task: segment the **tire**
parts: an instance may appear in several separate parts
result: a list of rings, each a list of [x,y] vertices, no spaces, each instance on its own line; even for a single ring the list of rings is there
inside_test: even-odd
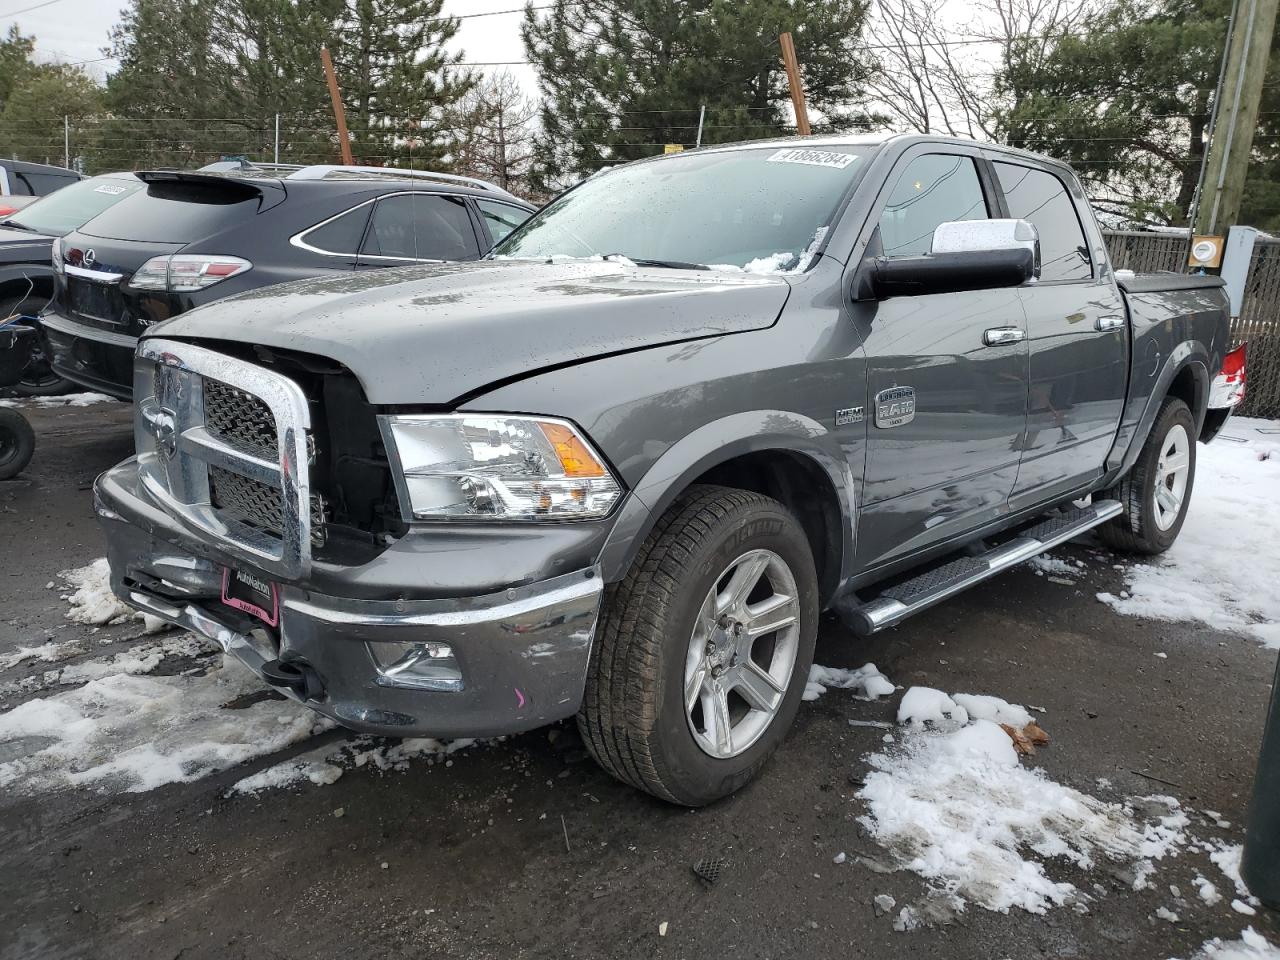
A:
[[[617,779],[672,803],[699,807],[733,793],[757,775],[794,721],[811,665],[819,615],[817,579],[810,543],[797,521],[783,505],[765,496],[725,487],[695,486],[677,499],[649,534],[625,578],[607,588],[577,725],[594,760]],[[757,628],[778,623],[778,629],[734,632],[734,624],[750,624],[746,602],[758,611]],[[715,624],[714,602],[742,593],[742,605],[727,605],[723,618]],[[686,685],[702,692],[686,706]],[[768,604],[777,610],[769,620],[762,613]],[[748,581],[761,569],[753,591]]]
[[[28,465],[34,452],[35,438],[33,429],[24,416],[17,411],[6,407],[0,407],[0,480],[7,480],[17,475]]]
[[[72,382],[55,374],[44,356],[38,336],[34,343],[32,355],[19,382],[12,387],[14,392],[23,396],[52,396],[67,393],[75,386]],[[36,295],[0,298],[0,321],[10,316],[19,309],[25,315],[34,316],[49,303],[46,298]]]
[[[1098,528],[1101,540],[1119,551],[1148,555],[1162,554],[1174,543],[1184,523],[1194,487],[1196,459],[1196,445],[1193,416],[1185,401],[1171,397],[1165,399],[1137,460],[1128,474],[1113,488],[1101,495],[1100,499],[1117,499],[1124,509],[1119,516]],[[1175,469],[1185,455],[1185,476],[1180,483]]]

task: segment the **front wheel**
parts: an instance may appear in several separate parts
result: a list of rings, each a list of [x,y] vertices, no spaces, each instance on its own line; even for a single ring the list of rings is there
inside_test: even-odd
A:
[[[1164,401],[1136,462],[1128,475],[1102,497],[1118,499],[1124,510],[1118,517],[1098,528],[1099,535],[1108,545],[1123,551],[1149,555],[1164,553],[1175,542],[1184,522],[1194,486],[1196,458],[1194,419],[1186,403],[1171,396]]]
[[[755,776],[787,732],[796,714],[812,660],[818,617],[818,590],[812,550],[801,526],[781,503],[759,494],[722,487],[696,486],[676,501],[650,533],[626,578],[609,588],[589,666],[585,696],[577,722],[589,750],[603,768],[622,781],[671,802],[699,807],[732,793]]]

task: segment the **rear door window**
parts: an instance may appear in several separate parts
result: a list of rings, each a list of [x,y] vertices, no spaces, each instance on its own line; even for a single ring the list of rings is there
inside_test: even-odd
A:
[[[302,234],[300,239],[309,246],[327,253],[346,255],[354,255],[358,252],[373,205],[365,204],[335,218]]]
[[[927,254],[931,248],[934,231],[941,223],[989,218],[988,207],[973,160],[965,155],[927,154],[915,158],[908,163],[895,182],[880,218],[881,239],[885,256],[911,256]]]
[[[469,212],[462,198],[424,194],[404,194],[378,200],[361,252],[361,256],[415,260],[465,260],[477,258],[480,252]]]
[[[530,212],[510,204],[497,201],[477,199],[476,203],[490,236],[491,242],[495,245],[531,216]]]
[[[1093,275],[1089,247],[1076,209],[1061,179],[1047,171],[1004,162],[995,162],[994,166],[1008,207],[1009,216],[1030,221],[1039,231],[1042,266],[1040,278],[1041,282],[1088,279]]]

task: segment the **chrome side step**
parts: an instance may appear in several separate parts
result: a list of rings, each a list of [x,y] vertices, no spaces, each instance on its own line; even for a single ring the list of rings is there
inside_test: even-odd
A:
[[[1122,506],[1117,500],[1103,500],[1084,508],[1071,508],[1054,515],[1025,530],[1016,538],[977,556],[959,558],[927,571],[912,579],[885,590],[881,595],[865,604],[844,606],[840,611],[846,622],[860,635],[867,635],[898,623],[907,617],[1069,540],[1121,514]]]

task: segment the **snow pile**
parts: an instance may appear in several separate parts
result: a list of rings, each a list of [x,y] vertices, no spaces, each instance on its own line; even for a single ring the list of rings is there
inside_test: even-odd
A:
[[[1218,938],[1206,942],[1191,960],[1280,960],[1280,949],[1270,943],[1250,926],[1242,934],[1240,940],[1225,942]]]
[[[1108,803],[1052,781],[1040,771],[1022,768],[1010,736],[997,723],[1030,720],[1025,710],[997,698],[963,694],[953,697],[929,688],[912,688],[903,696],[898,720],[911,728],[903,744],[866,758],[872,769],[858,795],[869,810],[859,821],[901,866],[925,878],[959,910],[971,903],[1001,913],[1015,907],[1037,914],[1068,903],[1082,910],[1089,897],[1069,882],[1049,879],[1042,860],[1065,860],[1087,871],[1105,860],[1130,868],[1135,889],[1145,889],[1155,861],[1174,855],[1188,841],[1184,829],[1189,821],[1174,798],[1156,797],[1140,801],[1146,813],[1140,816],[1133,804]]]
[[[1280,551],[1274,547],[1280,536],[1280,510],[1275,509],[1275,497],[1280,488],[1280,421],[1232,419],[1215,442],[1197,447],[1197,472],[1192,502],[1178,540],[1164,556],[1148,564],[1134,565],[1128,572],[1127,598],[1101,592],[1097,597],[1122,614],[1165,620],[1198,620],[1214,628],[1247,633],[1272,648],[1280,648],[1280,592],[1274,588],[1280,580]]]
[[[63,596],[71,605],[65,617],[73,621],[95,626],[120,623],[133,619],[144,622],[147,632],[156,632],[165,626],[160,619],[137,612],[116,597],[111,589],[109,564],[106,558],[100,558],[83,567],[62,571],[58,575],[73,588],[73,592]]]
[[[264,689],[258,678],[237,662],[227,658],[203,676],[146,677],[118,673],[92,680],[81,688],[21,704],[0,719],[0,789],[28,794],[89,785],[102,790],[140,792],[173,782],[187,782],[302,741],[327,725],[308,709],[291,701],[268,700],[235,710],[227,702]]]
[[[894,693],[894,685],[871,662],[855,670],[821,666],[816,664],[812,665],[802,699],[808,701],[816,700],[830,687],[834,687],[853,690],[856,699],[873,700]]]
[[[912,687],[904,695],[899,705],[897,719],[900,724],[910,724],[918,728],[927,723],[940,724],[947,720],[960,724],[968,723],[968,713],[950,697],[941,691],[926,687]]]
[[[324,749],[275,765],[235,783],[229,793],[256,795],[264,790],[281,788],[306,781],[316,785],[329,785],[337,781],[347,769],[368,767],[382,772],[406,770],[413,759],[428,757],[429,765],[437,757],[446,756],[480,742],[470,738],[443,741],[432,738],[412,738],[394,742],[381,741],[365,736],[334,750]]]
[[[55,407],[83,407],[105,402],[116,402],[116,398],[98,392],[83,392],[58,396],[41,396],[18,399],[0,399],[0,406],[15,407],[25,406],[42,408]]]
[[[987,720],[997,724],[1006,724],[1020,730],[1032,722],[1032,716],[1025,707],[1013,704],[994,696],[956,693],[952,698],[958,706],[964,709],[970,718]]]
[[[1073,584],[1084,573],[1083,564],[1079,561],[1074,562],[1058,557],[1046,554],[1034,556],[1028,563],[1028,567],[1040,576],[1044,576],[1056,583]]]

